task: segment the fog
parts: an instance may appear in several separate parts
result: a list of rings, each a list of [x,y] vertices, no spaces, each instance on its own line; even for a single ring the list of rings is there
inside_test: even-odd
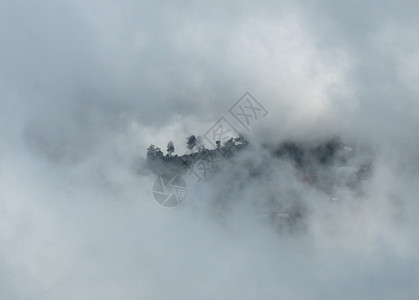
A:
[[[221,4],[207,1],[167,3],[162,1],[40,1],[34,2],[0,1],[0,299],[166,299],[416,299],[419,294],[418,217],[419,147],[419,72],[418,3],[414,1],[358,1],[347,3],[332,1],[226,1]],[[188,194],[180,206],[168,209],[153,200],[152,187],[156,177],[145,165],[146,149],[151,143],[164,149],[172,139],[179,155],[187,152],[186,137],[191,134],[204,135],[220,117],[232,118],[228,110],[248,90],[269,113],[253,123],[249,132],[232,120],[235,127],[246,134],[252,148],[223,163],[219,171],[199,182],[184,173]],[[357,168],[367,156],[373,163],[361,195],[356,195],[343,184],[333,184],[333,196],[301,181],[291,160],[274,158],[269,150],[286,141],[316,144],[337,136],[355,150],[348,166]],[[256,215],[271,198],[285,206],[298,202],[307,209],[301,229],[279,231]],[[335,162],[328,176],[342,171]],[[228,208],[220,214],[219,203]],[[261,171],[255,176],[250,166]]]

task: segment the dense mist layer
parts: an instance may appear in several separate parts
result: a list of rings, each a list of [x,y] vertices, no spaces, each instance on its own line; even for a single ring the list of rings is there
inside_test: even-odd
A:
[[[414,299],[419,296],[419,233],[419,151],[419,72],[418,5],[416,1],[372,1],[342,3],[334,1],[271,1],[177,2],[172,4],[159,1],[86,1],[58,2],[41,0],[36,2],[2,1],[0,5],[0,299]],[[206,134],[222,116],[244,135],[253,146],[221,162],[216,170],[200,181],[186,173],[187,195],[181,205],[169,209],[154,202],[152,189],[157,176],[146,167],[146,149],[151,143],[163,149],[173,140],[177,156],[188,152],[185,136]],[[286,142],[313,148],[339,136],[346,159],[338,155],[325,164],[314,163],[303,169],[295,158],[277,150]],[[246,130],[228,111],[248,90],[268,112]],[[297,222],[287,221],[285,214],[297,216]],[[369,168],[366,176],[359,173],[362,168]]]

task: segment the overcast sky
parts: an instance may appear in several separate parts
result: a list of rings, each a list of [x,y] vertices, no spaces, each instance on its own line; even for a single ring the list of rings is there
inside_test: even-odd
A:
[[[418,196],[419,68],[419,1],[225,1],[218,3],[211,1],[0,1],[0,299],[152,299],[173,296],[180,298],[277,298],[282,295],[286,299],[329,298],[417,298],[418,257],[415,252],[419,243],[417,231]],[[203,135],[247,90],[268,110],[268,116],[255,123],[249,135],[251,141],[275,144],[288,139],[317,141],[338,135],[352,143],[368,144],[376,152],[376,168],[367,200],[361,206],[341,205],[332,215],[337,216],[326,222],[317,213],[309,226],[310,236],[282,241],[265,228],[256,229],[249,222],[238,232],[226,232],[204,214],[202,206],[168,211],[155,204],[151,196],[152,175],[137,175],[147,148],[152,143],[162,148],[173,139],[178,155],[185,152],[185,136],[192,134]],[[189,193],[190,202],[202,202],[213,197],[213,186],[204,184]],[[244,190],[253,196],[265,188],[276,188],[267,178]],[[319,197],[301,189],[302,198]],[[394,204],[403,212],[395,221]],[[278,178],[287,178],[288,172],[277,173]]]

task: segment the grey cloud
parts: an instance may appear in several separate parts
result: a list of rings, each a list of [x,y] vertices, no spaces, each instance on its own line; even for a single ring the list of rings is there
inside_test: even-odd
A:
[[[4,2],[0,4],[0,263],[0,294],[2,298],[56,299],[127,298],[291,298],[414,298],[417,294],[417,182],[419,172],[417,135],[419,115],[417,62],[419,41],[416,35],[418,6],[415,1],[359,1],[348,3],[332,1],[228,1],[221,4],[208,1],[136,1]],[[147,146],[152,143],[163,148],[172,139],[179,155],[188,134],[203,135],[245,91],[250,91],[269,111],[268,117],[256,122],[248,138],[255,144],[277,145],[282,140],[319,141],[338,135],[357,146],[367,144],[374,158],[374,171],[364,197],[356,198],[339,189],[340,201],[331,203],[325,195],[296,181],[295,168],[288,162],[276,162],[264,167],[262,160],[270,155],[261,148],[237,158],[232,165],[211,180],[200,184],[188,182],[188,197],[180,209],[166,210],[153,203],[151,188],[154,178],[141,164]],[[291,196],[298,199],[310,209],[306,234],[279,234],[250,216],[257,201]],[[223,223],[215,217],[216,204],[219,199],[232,202],[230,218]],[[244,172],[250,161],[264,170],[256,179]]]

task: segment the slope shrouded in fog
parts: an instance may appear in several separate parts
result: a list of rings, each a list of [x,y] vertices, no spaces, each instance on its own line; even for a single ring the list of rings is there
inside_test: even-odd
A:
[[[366,1],[362,2],[310,1],[213,2],[91,1],[41,1],[34,2],[2,1],[0,5],[0,299],[8,299],[334,299],[416,299],[419,294],[418,218],[419,172],[419,40],[417,36],[419,6],[415,1]],[[169,192],[181,197],[181,204],[164,207],[168,181],[174,183]],[[212,166],[198,178],[194,168],[202,153]],[[232,139],[216,140],[215,127],[235,133]],[[163,177],[160,187],[155,181],[169,171],[181,177]],[[251,98],[242,106],[242,95]]]

